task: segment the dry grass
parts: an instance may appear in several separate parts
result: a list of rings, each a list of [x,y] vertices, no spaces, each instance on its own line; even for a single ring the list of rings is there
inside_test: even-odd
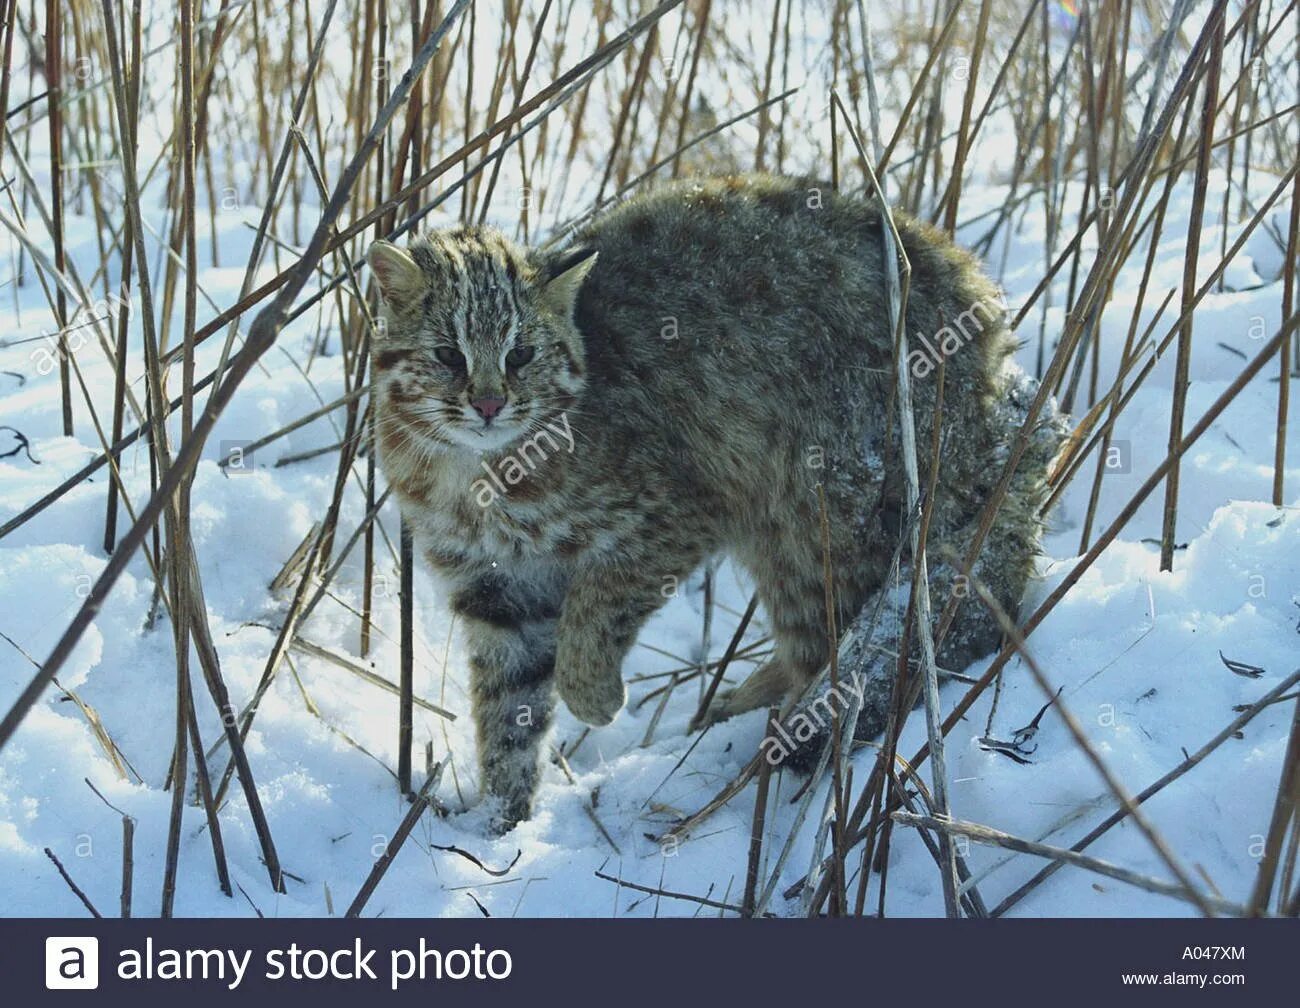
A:
[[[468,222],[517,217],[519,238],[541,241],[654,178],[751,168],[832,176],[842,188],[872,192],[951,231],[974,219],[963,212],[963,183],[990,143],[1015,150],[1005,198],[976,249],[997,266],[1001,225],[1034,209],[1048,221],[1039,286],[1015,319],[1021,338],[1036,345],[1042,388],[982,521],[990,528],[1033,424],[1053,394],[1082,418],[1055,491],[1083,473],[1093,484],[1078,566],[1014,634],[991,668],[943,718],[928,633],[919,636],[920,678],[901,655],[898,713],[866,781],[853,781],[840,729],[828,765],[834,781],[813,871],[801,887],[810,914],[883,911],[888,874],[878,874],[896,821],[923,830],[940,867],[949,914],[984,912],[948,837],[975,824],[938,825],[946,811],[942,740],[1069,589],[1117,537],[1144,498],[1163,489],[1162,565],[1176,564],[1179,459],[1252,377],[1266,370],[1278,379],[1274,503],[1283,503],[1289,385],[1294,368],[1300,187],[1295,136],[1297,2],[1215,3],[1191,18],[1183,0],[1082,3],[1072,19],[1057,4],[997,5],[988,0],[912,0],[881,16],[860,0],[751,3],[734,0],[467,3],[324,0],[285,6],[254,0],[128,6],[120,0],[52,0],[41,10],[7,0],[3,14],[0,159],[6,185],[0,221],[20,243],[14,279],[44,289],[65,351],[76,333],[82,349],[58,356],[63,430],[100,446],[100,457],[0,528],[2,539],[106,467],[104,546],[111,558],[64,634],[0,724],[2,747],[58,672],[128,563],[142,552],[156,579],[155,607],[171,625],[177,659],[172,823],[161,914],[170,914],[186,781],[205,809],[219,880],[230,893],[217,812],[232,780],[242,789],[273,887],[282,888],[278,854],[243,744],[264,694],[345,561],[359,552],[366,576],[356,624],[360,658],[372,647],[375,573],[387,554],[403,566],[398,788],[412,795],[413,622],[410,536],[379,518],[386,496],[369,449],[368,350],[374,304],[361,263],[369,240],[406,234],[436,210]],[[286,562],[281,583],[292,589],[256,694],[237,705],[224,684],[189,528],[191,477],[215,421],[288,324],[311,314],[320,340],[339,333],[347,381],[343,396],[261,440],[264,445],[319,416],[332,415],[340,431],[334,487],[312,536]],[[1281,327],[1204,417],[1184,416],[1193,314],[1239,248],[1290,197]],[[1102,532],[1094,534],[1101,462],[1117,418],[1151,372],[1150,347],[1177,347],[1178,373],[1166,460]],[[1296,911],[1295,870],[1300,744],[1292,737],[1250,913]],[[1148,282],[1174,182],[1191,179],[1196,195],[1181,287],[1164,297],[1178,309],[1139,334],[1138,319],[1159,293]],[[247,263],[236,303],[218,304],[199,285],[199,258],[220,262],[218,215],[231,203],[264,207]],[[1118,371],[1102,368],[1098,322],[1124,263],[1146,261]],[[762,914],[775,883],[759,878],[769,780],[762,774],[742,906],[700,898],[705,906]],[[65,222],[71,211],[91,219],[101,263],[87,276],[65,255]],[[693,680],[711,695],[740,644],[743,625],[718,666],[677,662],[658,698]],[[907,761],[897,751],[911,695],[924,694],[931,743]],[[116,467],[123,450],[146,441],[153,493],[133,500]],[[1210,281],[1197,253],[1202,220],[1227,225]],[[1221,910],[1169,856],[1175,893],[1209,912]],[[98,354],[111,366],[113,394],[86,386],[81,367]],[[1054,283],[1068,277],[1067,325],[1049,331]],[[1205,199],[1210,167],[1224,167],[1231,183],[1218,206]],[[339,527],[345,496],[363,498],[365,519],[352,530]],[[217,368],[199,374],[195,350],[215,339],[222,350]],[[1277,183],[1267,203],[1253,206],[1246,189],[1260,174]],[[911,608],[928,627],[925,581],[917,578]],[[100,298],[129,304],[112,323],[93,310]],[[215,709],[226,728],[215,745],[199,733]],[[900,418],[909,422],[906,368],[898,368]],[[731,798],[759,770],[757,760],[719,797]],[[938,447],[905,443],[916,500],[916,453]],[[1137,821],[1150,788],[1123,803]],[[1146,53],[1139,67],[1116,57],[1126,48]],[[917,776],[929,756],[934,767],[928,791]],[[1076,851],[1052,864],[1092,865]],[[906,263],[894,303],[906,304]],[[174,444],[164,420],[180,417]],[[941,639],[953,605],[938,614]]]

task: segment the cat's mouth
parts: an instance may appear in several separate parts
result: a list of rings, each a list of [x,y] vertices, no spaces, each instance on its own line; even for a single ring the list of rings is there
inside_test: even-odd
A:
[[[526,423],[521,423],[515,416],[487,421],[478,419],[466,421],[460,424],[451,424],[441,432],[444,439],[457,446],[463,447],[477,452],[494,451],[509,445],[523,435],[527,429]]]
[[[493,417],[468,416],[448,404],[433,405],[429,403],[415,404],[389,400],[390,423],[416,441],[445,449],[449,447],[480,453],[499,451],[524,436],[528,431],[529,413],[515,408],[501,411]]]
[[[452,444],[475,452],[496,451],[516,440],[526,431],[529,411],[521,408],[517,400],[505,401],[504,396],[492,400],[476,400],[460,407],[459,415],[449,421],[441,432],[443,438]],[[490,404],[490,413],[485,408],[485,404]]]

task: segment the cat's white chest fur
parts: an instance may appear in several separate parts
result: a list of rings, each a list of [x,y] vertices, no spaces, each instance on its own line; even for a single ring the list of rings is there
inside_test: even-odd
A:
[[[428,492],[418,501],[406,499],[404,509],[416,519],[426,534],[443,537],[449,546],[506,560],[544,553],[552,547],[544,506],[535,501],[513,499],[508,492],[510,488],[492,480],[485,458],[468,453],[448,452],[428,468]]]

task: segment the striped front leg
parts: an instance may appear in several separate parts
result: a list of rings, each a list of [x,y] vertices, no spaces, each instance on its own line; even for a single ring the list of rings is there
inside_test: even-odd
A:
[[[560,606],[561,590],[557,577],[520,577],[500,568],[490,568],[459,579],[459,587],[452,593],[452,608],[464,622],[470,651],[472,707],[476,725],[482,792],[502,801],[497,826],[504,831],[530,815],[532,800],[540,775],[539,750],[554,711],[555,628]]]
[[[608,565],[587,567],[575,573],[565,598],[559,625],[557,675],[559,693],[574,716],[588,725],[599,727],[611,723],[626,702],[626,688],[622,676],[622,662],[648,617],[667,600],[662,591],[663,577],[647,564],[630,564],[624,568]]]

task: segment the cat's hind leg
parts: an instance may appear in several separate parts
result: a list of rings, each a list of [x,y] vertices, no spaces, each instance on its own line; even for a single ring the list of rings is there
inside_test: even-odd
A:
[[[814,549],[793,547],[780,554],[771,554],[763,564],[752,564],[758,592],[774,641],[773,656],[742,684],[717,696],[709,709],[692,724],[694,728],[718,722],[754,709],[773,706],[802,692],[826,662],[829,651],[823,575]]]

